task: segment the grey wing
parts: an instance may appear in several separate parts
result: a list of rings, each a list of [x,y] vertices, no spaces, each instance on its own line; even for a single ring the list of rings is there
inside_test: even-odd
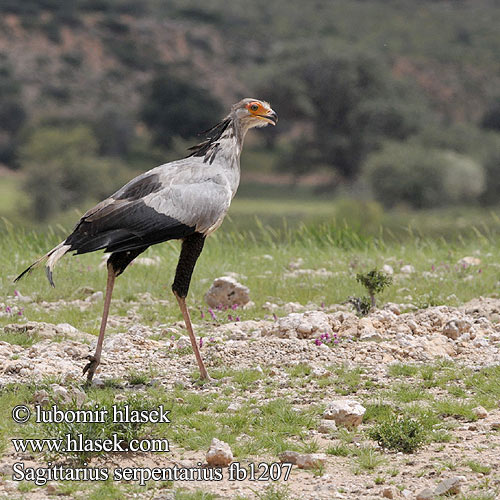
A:
[[[65,241],[76,253],[84,253],[102,249],[112,252],[134,250],[172,239],[183,238],[195,232],[207,235],[220,225],[228,209],[232,197],[225,178],[214,169],[200,169],[196,163],[180,161],[158,167],[135,178],[107,199],[100,203],[84,215],[73,232]]]
[[[229,188],[222,178],[215,177],[211,178],[200,178],[187,183],[175,183],[165,186],[162,190],[147,196],[144,200],[147,206],[152,208],[157,212],[173,218],[189,227],[194,227],[196,231],[206,235],[210,233],[220,225],[227,212],[232,198],[232,194]]]

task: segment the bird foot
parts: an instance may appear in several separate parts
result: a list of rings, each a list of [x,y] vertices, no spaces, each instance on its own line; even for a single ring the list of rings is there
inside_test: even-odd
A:
[[[100,360],[94,356],[90,355],[85,358],[89,360],[89,361],[85,367],[83,369],[83,374],[87,373],[87,383],[89,384],[91,383],[96,370],[98,365],[99,365]]]

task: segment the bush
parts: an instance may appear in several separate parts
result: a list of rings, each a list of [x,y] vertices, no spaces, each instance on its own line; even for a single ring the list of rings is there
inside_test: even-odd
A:
[[[446,197],[449,202],[454,203],[462,201],[472,201],[478,198],[485,190],[486,176],[483,167],[476,161],[473,158],[450,151],[447,151],[440,154],[444,163],[444,176],[443,180]]]
[[[404,416],[402,417],[392,416],[387,419],[375,425],[369,432],[369,436],[376,441],[384,448],[407,453],[411,453],[415,451],[423,445],[427,438],[427,431],[423,424],[417,420]]]
[[[31,200],[31,208],[34,219],[45,220],[59,211],[79,204],[88,199],[98,199],[109,195],[124,182],[124,176],[117,164],[106,159],[97,157],[97,141],[87,126],[77,126],[64,129],[53,127],[42,127],[34,130],[21,149],[21,162],[26,175],[24,187]]]
[[[372,154],[364,167],[364,174],[377,200],[387,207],[392,207],[399,204],[407,204],[415,208],[422,208],[438,206],[444,203],[443,197],[444,179],[442,161],[436,151],[430,151],[418,146],[411,146],[404,144],[388,144],[382,151]]]
[[[398,144],[392,143],[387,145],[380,151],[370,156],[364,167],[363,176],[370,186],[377,200],[389,208],[399,204],[406,204],[414,208],[430,208],[464,201],[469,202],[478,199],[485,189],[485,170],[475,159],[449,151],[425,148],[417,144]]]
[[[498,193],[500,189],[500,133],[490,130],[483,130],[472,124],[461,123],[445,128],[427,127],[417,136],[412,139],[413,143],[429,148],[451,150],[468,156],[478,162],[484,167],[485,175],[485,189],[478,199],[483,204],[498,204]]]

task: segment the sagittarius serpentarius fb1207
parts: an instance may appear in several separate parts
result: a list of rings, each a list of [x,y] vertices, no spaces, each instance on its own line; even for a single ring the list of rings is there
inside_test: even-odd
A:
[[[40,264],[45,263],[48,280],[54,286],[52,277],[53,269],[58,260],[69,252],[80,254],[103,249],[111,254],[107,262],[108,276],[100,331],[95,352],[84,369],[90,383],[100,362],[102,347],[113,288],[115,280],[137,256],[152,245],[173,239],[182,239],[182,247],[172,288],[182,313],[200,371],[202,380],[209,377],[201,358],[185,301],[196,262],[202,250],[206,237],[221,225],[238,187],[240,179],[240,156],[245,135],[250,128],[276,124],[277,116],[268,103],[254,99],[246,98],[235,104],[226,118],[207,132],[208,138],[203,142],[191,148],[192,153],[186,158],[159,166],[135,178],[115,193],[84,214],[71,234],[62,242],[38,260],[17,277],[16,281]]]

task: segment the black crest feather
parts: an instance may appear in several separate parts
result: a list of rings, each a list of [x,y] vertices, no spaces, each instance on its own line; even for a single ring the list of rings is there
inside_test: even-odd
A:
[[[201,133],[200,135],[208,135],[206,140],[187,149],[192,152],[187,157],[196,156],[205,156],[209,151],[210,147],[216,143],[227,129],[231,123],[231,118],[228,117],[213,127]]]

